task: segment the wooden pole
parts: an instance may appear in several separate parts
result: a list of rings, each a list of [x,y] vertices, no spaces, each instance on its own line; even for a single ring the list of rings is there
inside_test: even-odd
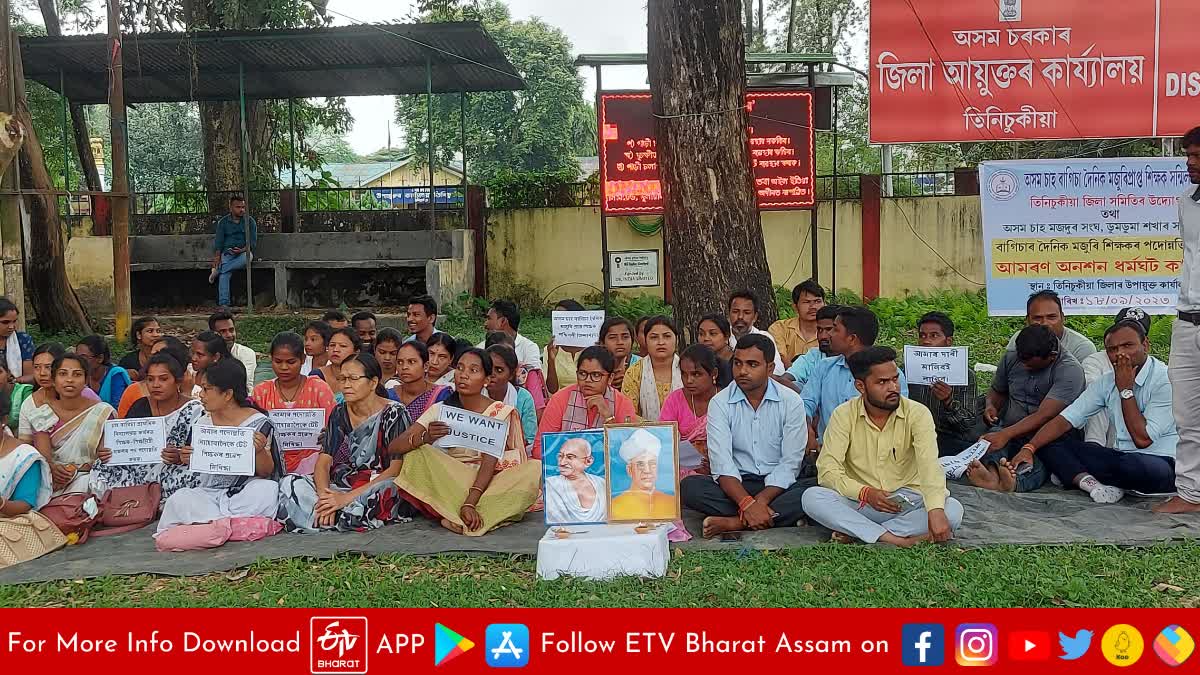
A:
[[[19,157],[14,157],[7,170],[0,169],[0,256],[3,266],[0,291],[24,311],[25,305],[22,223],[20,213],[20,197],[16,194],[20,189],[19,170]],[[14,82],[13,57],[15,36],[11,33],[9,0],[0,0],[0,112],[16,115],[16,95]],[[18,314],[19,327],[24,329],[26,312],[21,310]],[[32,130],[25,130],[27,136]]]
[[[123,85],[123,58],[120,27],[120,0],[108,0],[107,7],[110,66],[109,107],[112,148],[112,232],[114,279],[115,334],[121,338],[128,336],[131,326],[131,299],[129,233],[130,229],[129,186],[127,159],[127,124]]]

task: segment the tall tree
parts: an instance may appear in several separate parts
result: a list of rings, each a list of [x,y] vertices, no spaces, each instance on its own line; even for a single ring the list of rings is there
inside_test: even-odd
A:
[[[748,287],[761,299],[760,327],[776,321],[777,312],[753,185],[748,146],[744,67],[745,47],[739,0],[650,0],[648,8],[648,62],[664,208],[664,241],[672,275],[675,317],[683,326],[691,326],[737,288]]]
[[[98,168],[91,151],[88,127],[85,121],[83,106],[70,102],[69,109],[71,124],[71,129],[78,157],[88,189],[92,191],[100,191],[104,189],[99,178]],[[55,0],[37,0],[45,25],[47,36],[62,36],[62,28]]]
[[[428,0],[430,10],[413,18],[422,21],[480,20],[527,83],[525,91],[469,94],[467,112],[468,169],[472,181],[486,182],[502,170],[552,172],[579,170],[575,156],[595,154],[595,114],[583,98],[583,81],[574,65],[571,43],[563,32],[537,19],[513,22],[508,7],[498,0],[488,0],[465,6],[454,0]],[[448,163],[460,148],[460,111],[458,94],[434,96],[433,137],[437,162]],[[396,99],[396,120],[405,132],[406,143],[422,165],[426,162],[428,145],[426,100],[424,96],[401,96]]]
[[[39,327],[45,332],[71,331],[79,333],[90,332],[90,321],[68,280],[65,263],[65,235],[59,212],[54,183],[47,170],[41,144],[37,136],[27,96],[19,40],[13,40],[13,82],[16,95],[15,121],[25,130],[26,137],[19,156],[21,188],[35,193],[25,197],[25,208],[29,221],[26,255],[26,295],[37,316]]]

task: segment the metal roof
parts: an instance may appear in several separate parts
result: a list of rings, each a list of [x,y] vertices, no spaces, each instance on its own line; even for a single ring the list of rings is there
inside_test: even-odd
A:
[[[436,93],[524,90],[525,82],[480,22],[443,23],[394,24],[274,30],[131,34],[124,35],[125,100],[130,103],[237,100],[239,93],[239,62],[244,66],[246,94],[249,99],[272,99],[426,93],[427,85],[426,59],[432,65],[432,89]],[[71,101],[82,104],[107,103],[109,58],[106,35],[20,38],[25,76],[59,92],[61,77]]]
[[[367,186],[391,173],[408,165],[416,156],[410,155],[402,160],[379,162],[343,163],[324,163],[316,170],[297,167],[297,182],[300,187],[308,187],[314,184],[325,171],[329,173],[333,182],[339,187],[348,188]],[[450,173],[461,177],[462,166],[460,161],[454,160],[446,164],[438,163],[437,167]],[[285,168],[279,171],[280,182],[290,186],[290,168]]]

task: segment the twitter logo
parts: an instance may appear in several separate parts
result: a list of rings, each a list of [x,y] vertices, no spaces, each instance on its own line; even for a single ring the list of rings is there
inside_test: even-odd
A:
[[[1073,638],[1062,632],[1059,633],[1059,643],[1063,653],[1059,658],[1063,660],[1077,660],[1086,654],[1090,647],[1093,635],[1092,631],[1079,629]]]

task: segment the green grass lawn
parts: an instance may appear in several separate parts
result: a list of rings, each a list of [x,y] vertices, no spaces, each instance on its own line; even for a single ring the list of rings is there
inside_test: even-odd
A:
[[[1200,545],[1193,543],[1138,549],[1097,546],[1026,547],[1002,546],[972,550],[927,546],[905,551],[865,546],[823,545],[779,552],[738,551],[675,553],[667,576],[660,580],[623,579],[606,583],[566,580],[537,582],[534,561],[526,556],[445,556],[429,558],[398,555],[373,558],[347,555],[327,562],[298,559],[258,563],[248,569],[196,578],[124,577],[0,587],[0,607],[87,606],[220,607],[356,607],[721,607],[725,606],[840,607],[1034,607],[1051,606],[1200,607]]]

